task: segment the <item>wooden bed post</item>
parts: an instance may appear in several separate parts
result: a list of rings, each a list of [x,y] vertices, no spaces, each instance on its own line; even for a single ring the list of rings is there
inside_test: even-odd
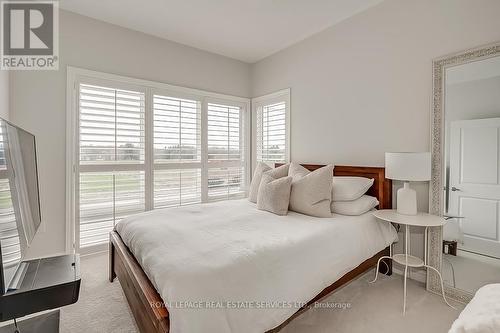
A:
[[[140,332],[143,333],[169,333],[169,314],[165,304],[135,258],[116,231],[110,232],[109,263],[109,279],[111,283],[117,277],[127,300]]]
[[[109,268],[109,281],[112,282],[113,282],[116,277],[116,274],[114,269],[115,257],[115,251],[113,243],[111,239],[112,235],[112,233],[110,233],[109,250],[109,264],[108,262]]]

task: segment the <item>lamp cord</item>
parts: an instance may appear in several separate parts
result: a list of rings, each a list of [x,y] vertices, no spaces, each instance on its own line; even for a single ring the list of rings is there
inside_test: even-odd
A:
[[[15,328],[14,333],[20,333],[17,323],[17,321],[15,317],[14,319],[14,324]]]

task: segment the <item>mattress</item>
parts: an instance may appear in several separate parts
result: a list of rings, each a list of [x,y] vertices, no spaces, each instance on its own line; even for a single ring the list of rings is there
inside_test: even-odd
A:
[[[169,312],[171,332],[264,332],[279,325],[328,286],[369,258],[397,240],[397,234],[391,224],[377,221],[370,212],[360,216],[350,216],[334,215],[330,218],[317,218],[291,212],[286,216],[278,216],[268,212],[257,210],[255,204],[243,199],[151,211],[129,217],[119,222],[115,228],[124,242],[133,254],[164,301]]]

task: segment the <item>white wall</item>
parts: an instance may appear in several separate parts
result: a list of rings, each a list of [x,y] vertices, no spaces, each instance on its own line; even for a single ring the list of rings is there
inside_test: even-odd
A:
[[[430,133],[430,108],[432,88],[432,59],[451,53],[493,42],[500,41],[500,0],[388,0],[382,3],[255,64],[252,70],[252,85],[253,97],[288,87],[291,87],[291,158],[295,161],[317,163],[329,163],[374,166],[384,166],[384,151],[429,151]],[[418,184],[419,200],[419,209],[428,210],[428,185]],[[412,242],[418,252],[422,252],[421,234]]]
[[[362,165],[384,165],[384,151],[412,150],[424,151],[429,149],[429,116],[432,78],[431,63],[433,58],[457,51],[500,40],[500,0],[388,0],[376,6],[251,66],[240,62],[63,11],[60,17],[60,70],[55,72],[29,71],[11,73],[11,120],[36,134],[38,142],[42,213],[45,229],[35,240],[32,251],[40,255],[64,251],[65,221],[65,102],[66,66],[69,65],[246,97],[257,96],[288,87],[292,88],[291,156],[294,161]],[[417,184],[420,210],[427,210],[427,185]]]
[[[36,237],[30,251],[30,255],[46,255],[65,251],[65,185],[66,77],[66,69],[68,65],[166,83],[245,97],[250,97],[250,65],[234,60],[133,31],[68,12],[62,11],[60,17],[60,71],[21,71],[11,73],[11,101],[12,105],[11,120],[37,136],[42,216],[44,227]]]
[[[1,117],[8,120],[9,118],[9,94],[10,96],[9,90],[10,92],[9,85],[9,71],[1,70],[0,70],[0,117]]]

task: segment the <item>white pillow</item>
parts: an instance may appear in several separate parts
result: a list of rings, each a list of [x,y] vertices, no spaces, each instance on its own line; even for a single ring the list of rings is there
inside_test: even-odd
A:
[[[367,212],[376,207],[379,203],[376,197],[371,196],[367,195],[364,195],[359,198],[355,200],[351,201],[332,201],[331,206],[331,212],[344,215],[361,215]]]
[[[333,165],[326,166],[311,172],[298,164],[292,163],[289,170],[289,175],[293,178],[290,197],[290,210],[316,217],[331,217],[331,212],[330,207],[331,201],[332,181]]]
[[[256,203],[257,201],[258,193],[261,180],[263,173],[269,172],[271,176],[275,178],[279,178],[284,177],[288,175],[289,163],[276,168],[272,168],[263,162],[258,162],[252,179],[249,191],[249,198],[248,196],[249,201]]]
[[[286,215],[288,211],[292,178],[293,177],[283,177],[276,179],[267,173],[264,173],[262,177],[258,192],[257,207],[260,210],[268,211],[278,215]]]
[[[266,164],[262,162],[258,162],[253,176],[252,179],[249,191],[249,198],[248,196],[249,201],[256,203],[257,202],[258,192],[262,176],[263,173],[272,169],[271,167]]]
[[[374,183],[374,179],[362,177],[336,176],[333,177],[332,197],[332,201],[350,201],[355,200],[359,198],[367,192]]]
[[[288,163],[278,167],[265,172],[270,175],[274,178],[276,179],[288,176],[289,171],[290,163]]]
[[[301,165],[293,162],[290,165],[288,173],[289,176],[292,176],[294,182],[295,181],[299,179],[302,178],[310,173],[312,173]]]

